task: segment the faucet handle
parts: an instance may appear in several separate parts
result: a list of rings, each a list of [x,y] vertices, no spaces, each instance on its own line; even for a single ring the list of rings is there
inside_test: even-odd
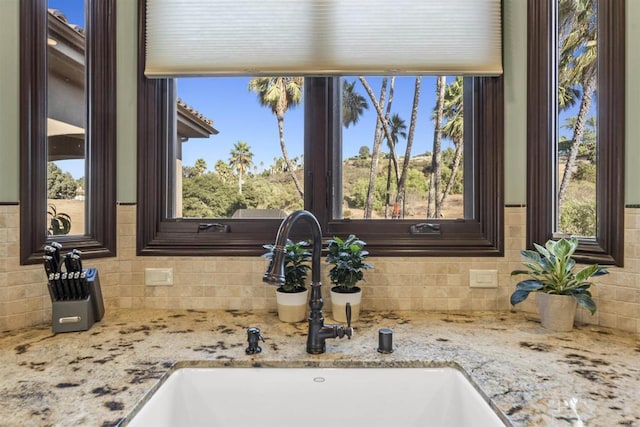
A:
[[[346,316],[347,326],[345,333],[347,335],[348,339],[351,339],[353,332],[353,328],[351,327],[351,323],[352,311],[351,304],[352,303],[348,302],[346,303],[345,312]]]
[[[265,342],[264,338],[261,334],[260,329],[256,327],[250,327],[247,329],[248,337],[248,346],[245,350],[245,354],[256,354],[261,352],[262,348],[258,344],[260,339]]]
[[[352,303],[348,302],[346,304],[345,310],[347,325],[347,327],[351,327],[351,323],[352,311],[351,304]]]

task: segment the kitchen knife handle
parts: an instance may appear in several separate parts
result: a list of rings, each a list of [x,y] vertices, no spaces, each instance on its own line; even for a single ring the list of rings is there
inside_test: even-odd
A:
[[[81,256],[83,252],[77,249],[74,249],[72,250],[73,254],[77,256],[76,261],[76,266],[77,270],[75,271],[83,271],[82,262]]]
[[[54,287],[56,291],[57,299],[58,301],[63,299],[63,292],[62,285],[60,282],[60,275],[62,275],[58,272],[57,271],[54,275],[53,284],[54,282]]]
[[[82,291],[82,298],[84,299],[88,298],[89,294],[90,294],[89,285],[88,281],[86,279],[86,275],[83,271],[80,274],[80,283]]]
[[[57,301],[57,297],[53,288],[53,286],[51,282],[48,282],[47,285],[50,296],[52,301]]]
[[[59,272],[62,260],[61,261],[60,251],[62,247],[61,243],[55,242],[51,242],[49,246],[53,247],[54,251],[52,255],[57,268],[56,272]]]
[[[55,264],[53,260],[53,257],[48,255],[44,255],[43,257],[44,263],[44,268],[47,275],[47,277],[52,273],[53,273],[57,272]]]

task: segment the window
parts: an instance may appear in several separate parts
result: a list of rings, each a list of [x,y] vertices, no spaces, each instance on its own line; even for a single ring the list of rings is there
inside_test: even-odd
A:
[[[48,13],[46,0],[23,0],[20,4],[21,79],[20,83],[21,175],[20,203],[21,213],[21,263],[41,262],[43,244],[54,239],[60,242],[66,247],[79,248],[87,258],[115,255],[115,203],[116,199],[115,176],[115,17],[113,0],[101,1],[90,0],[85,3],[86,21],[84,62],[86,111],[79,112],[85,119],[78,119],[78,123],[87,123],[84,128],[86,140],[85,187],[87,198],[84,216],[84,228],[77,234],[58,236],[49,236],[50,220],[47,216],[47,162],[52,158],[47,135],[47,122],[53,109],[48,103],[48,63],[54,61],[48,54],[47,41],[49,33],[49,19],[57,19]],[[77,74],[82,67],[74,66],[72,72]],[[80,34],[74,30],[73,37]]]
[[[422,219],[393,214],[393,206],[387,209],[391,214],[385,219],[383,209],[369,219],[358,219],[344,206],[344,168],[343,149],[344,143],[340,103],[344,82],[352,82],[357,76],[337,77],[306,77],[303,83],[304,146],[303,169],[299,171],[305,207],[318,217],[326,236],[356,233],[368,242],[370,250],[377,256],[411,255],[456,256],[501,255],[503,250],[503,166],[503,89],[501,77],[470,77],[464,79],[464,182],[460,190],[464,197],[460,211],[451,218],[431,217]],[[143,40],[139,40],[138,179],[138,253],[142,255],[258,255],[264,252],[262,245],[273,241],[281,219],[232,217],[192,218],[176,215],[176,161],[177,155],[176,144],[176,83],[180,94],[180,80],[146,79],[143,74],[144,64]],[[140,34],[144,34],[144,2],[140,2],[141,7]],[[225,132],[220,128],[220,135],[212,138],[211,145]],[[452,83],[457,80],[452,76],[445,82]],[[423,111],[424,116],[430,116],[432,111]]]
[[[527,246],[571,233],[579,236],[581,243],[577,253],[579,259],[586,261],[622,265],[623,259],[624,189],[625,46],[624,1],[587,0],[581,16],[569,7],[577,3],[561,0],[529,1],[528,80],[528,190],[527,213],[528,221]],[[593,196],[584,200],[565,196],[566,182],[562,183],[565,169],[571,170],[574,179],[569,184],[570,191],[590,194],[584,189],[593,188]],[[580,35],[580,28],[584,30],[573,52],[567,49],[568,28],[572,29],[574,35]],[[567,109],[564,101],[574,95],[577,105]],[[596,57],[591,68],[584,66],[585,60],[595,53]],[[577,228],[571,214],[585,223]],[[594,175],[595,185],[589,186],[589,174]],[[592,133],[595,138],[589,139],[590,123],[594,124]],[[580,148],[583,152],[582,160],[575,158]],[[570,131],[564,135],[564,127],[568,122]],[[585,100],[592,102],[591,108],[585,108]],[[571,141],[578,141],[572,154]],[[567,78],[573,78],[572,84],[567,84]]]
[[[173,208],[173,218],[284,218],[287,212],[303,208],[303,155],[304,111],[302,91],[304,79],[296,76],[278,79],[243,77],[176,78],[178,125],[174,142],[176,162],[175,202]],[[277,98],[270,98],[272,90],[277,90],[281,82],[288,103],[280,107]],[[274,113],[277,108],[283,108],[282,114]]]

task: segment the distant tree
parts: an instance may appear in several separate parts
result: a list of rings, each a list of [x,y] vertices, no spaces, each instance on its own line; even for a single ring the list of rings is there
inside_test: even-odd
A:
[[[301,156],[297,156],[291,159],[291,166],[292,166],[294,171],[295,171],[301,168],[303,163],[303,160]]]
[[[597,121],[594,116],[589,116],[586,121],[583,130],[582,141],[578,146],[577,157],[585,158],[591,162],[596,163],[596,144],[597,138],[596,133]],[[563,134],[560,138],[558,146],[558,153],[569,157],[571,148],[573,144],[573,140],[566,138]],[[562,128],[572,130],[576,128],[577,118],[576,116],[566,118]]]
[[[407,135],[406,130],[407,127],[404,120],[396,113],[391,116],[389,123],[391,140],[387,140],[390,151],[394,150],[398,142],[399,136],[406,139]],[[388,211],[390,207],[391,195],[391,187],[392,177],[391,172],[392,160],[391,162],[391,155],[388,160],[387,169],[387,176],[385,196],[385,218],[388,218]],[[398,169],[395,170],[394,178],[398,178]],[[394,165],[397,167],[397,163]]]
[[[71,174],[68,172],[63,172],[62,169],[53,162],[48,162],[47,175],[47,195],[49,199],[72,199],[76,197],[78,185]]]
[[[194,167],[191,166],[187,166],[183,165],[182,168],[182,177],[185,178],[191,178],[197,176],[196,172]]]
[[[284,118],[288,109],[296,106],[302,101],[302,90],[304,79],[303,77],[283,76],[278,77],[256,77],[250,80],[249,85],[249,89],[257,94],[260,104],[271,109],[277,120],[281,151],[291,177],[302,199],[304,198],[304,192],[293,167],[290,161],[286,147],[284,133]]]
[[[434,108],[434,126],[433,153],[431,165],[431,170],[429,191],[427,203],[427,218],[439,218],[441,215],[441,201],[440,197],[441,175],[441,146],[445,91],[446,76],[438,76],[436,80],[436,104]]]
[[[207,165],[205,160],[201,158],[199,158],[195,161],[194,168],[198,176],[202,175],[203,174],[207,171]]]
[[[368,146],[361,146],[359,150],[359,158],[367,160],[366,159],[370,158],[371,154],[370,150]]]
[[[356,81],[349,82],[345,79],[342,86],[342,122],[345,128],[347,128],[352,124],[356,125],[365,109],[368,109],[368,104],[366,100],[363,96],[356,92],[355,87]]]
[[[206,218],[223,218],[231,216],[236,209],[243,206],[241,197],[238,193],[234,185],[222,181],[218,175],[209,173],[204,175],[186,179],[183,182],[183,217]]]
[[[421,88],[421,76],[417,76],[414,85],[414,92],[410,123],[407,138],[407,144],[405,149],[405,153],[403,161],[402,171],[398,180],[395,208],[396,212],[395,217],[404,217],[405,188],[407,187],[408,174],[410,169],[410,162],[412,149],[417,121]]]
[[[442,128],[442,136],[451,139],[455,147],[455,152],[453,160],[449,165],[451,171],[450,175],[446,181],[445,189],[442,193],[440,201],[441,208],[444,207],[447,196],[453,192],[454,183],[460,181],[458,172],[463,156],[464,130],[463,79],[459,76],[451,83],[446,85],[443,103],[443,117],[446,121]]]
[[[233,147],[230,153],[231,155],[229,162],[230,167],[238,173],[238,193],[242,194],[243,177],[250,168],[253,163],[252,159],[254,154],[251,152],[250,147],[246,142],[238,141]]]
[[[395,85],[395,75],[390,78],[390,85],[388,76],[382,78],[379,100],[377,99],[371,87],[368,82],[363,76],[359,76],[359,80],[367,93],[376,110],[377,116],[369,174],[369,183],[367,191],[367,197],[364,209],[364,218],[367,219],[371,218],[374,209],[373,205],[375,196],[376,186],[376,179],[380,154],[380,150],[385,134],[388,139],[392,139],[387,125],[390,115]],[[387,99],[387,88],[389,86],[388,102]],[[386,103],[386,113],[383,109]],[[390,156],[396,154],[392,152]]]
[[[214,166],[214,169],[216,173],[223,182],[227,182],[231,175],[232,175],[232,171],[228,164],[222,160],[218,160]]]
[[[183,178],[189,178],[203,175],[207,169],[207,165],[205,159],[200,158],[195,161],[194,167],[188,166],[183,166],[182,170],[182,174]]]

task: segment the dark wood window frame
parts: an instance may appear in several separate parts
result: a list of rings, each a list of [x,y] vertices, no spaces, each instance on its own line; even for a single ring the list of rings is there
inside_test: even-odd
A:
[[[575,257],[580,261],[623,266],[624,234],[624,168],[625,120],[625,11],[624,0],[598,0],[598,122],[597,137],[598,143],[597,194],[596,199],[597,207],[598,229],[596,239],[582,239]],[[527,156],[527,247],[532,248],[534,243],[543,243],[553,238],[554,180],[554,157],[557,125],[556,90],[553,70],[557,68],[555,49],[554,0],[528,0]]]
[[[87,141],[86,158],[89,174],[85,174],[88,194],[85,212],[85,226],[88,231],[85,235],[55,236],[55,240],[61,243],[64,247],[81,249],[85,258],[115,256],[116,249],[116,49],[115,0],[86,0],[86,35],[85,58],[87,114],[87,125],[85,131]],[[42,261],[43,245],[54,239],[47,236],[46,214],[47,210],[47,134],[46,129],[47,107],[47,48],[48,16],[46,0],[21,0],[20,5],[20,95],[20,260],[23,265]]]
[[[310,78],[305,81],[305,208],[317,215],[326,237],[355,233],[368,242],[369,251],[376,256],[503,256],[504,227],[503,174],[504,105],[503,100],[503,77],[474,78],[474,136],[477,140],[474,159],[475,213],[475,219],[428,221],[440,224],[440,232],[432,235],[413,235],[409,233],[410,225],[421,221],[357,220],[331,220],[332,201],[330,196],[334,179],[331,172],[333,163],[332,144],[336,140],[337,114],[334,108],[338,95],[336,78]],[[198,232],[201,223],[215,220],[172,219],[168,213],[168,187],[173,175],[170,145],[173,137],[172,119],[175,100],[173,96],[173,81],[164,79],[147,79],[144,74],[145,1],[139,1],[138,80],[138,128],[137,255],[163,255],[254,256],[266,252],[261,246],[274,240],[280,220],[224,220],[229,232]],[[209,230],[223,230],[213,227]]]

